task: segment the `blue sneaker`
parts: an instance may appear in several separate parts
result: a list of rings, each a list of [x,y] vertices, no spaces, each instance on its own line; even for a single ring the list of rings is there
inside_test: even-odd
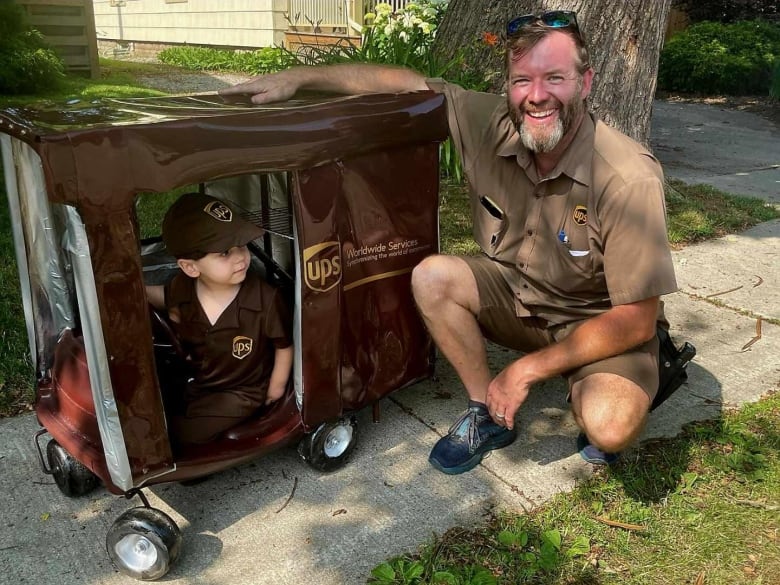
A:
[[[620,457],[620,453],[607,453],[600,450],[589,442],[589,440],[585,434],[581,432],[577,438],[577,448],[582,458],[587,462],[594,465],[607,466],[612,465],[618,461]]]
[[[447,434],[438,441],[432,450],[428,461],[437,469],[446,474],[454,475],[468,471],[478,465],[488,451],[505,447],[512,443],[516,438],[516,430],[510,430],[495,423],[490,416],[484,404],[470,402],[469,407],[450,428]]]

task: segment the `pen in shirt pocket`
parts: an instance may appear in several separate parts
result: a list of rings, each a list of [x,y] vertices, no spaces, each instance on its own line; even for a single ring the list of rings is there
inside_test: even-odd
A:
[[[590,250],[575,250],[571,249],[571,244],[569,239],[567,235],[563,229],[561,229],[558,234],[558,239],[562,244],[568,248],[569,255],[573,257],[584,257],[590,254]]]
[[[502,210],[493,200],[486,196],[483,195],[478,198],[483,207],[487,210],[489,214],[495,218],[500,220],[504,218],[504,213]]]

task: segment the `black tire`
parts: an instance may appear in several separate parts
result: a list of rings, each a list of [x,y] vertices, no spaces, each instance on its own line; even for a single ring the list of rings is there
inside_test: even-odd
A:
[[[100,483],[100,479],[90,470],[66,451],[56,440],[51,439],[47,446],[47,454],[48,464],[55,482],[62,493],[69,497],[80,497],[94,490]]]
[[[113,524],[106,537],[106,548],[111,561],[120,572],[135,579],[149,581],[158,579],[165,575],[178,558],[181,548],[181,533],[175,522],[166,514],[154,508],[136,507],[125,512]]]
[[[299,453],[308,464],[315,469],[325,472],[333,471],[343,466],[357,443],[357,424],[355,418],[350,418],[321,424],[314,432],[304,437],[298,446]]]

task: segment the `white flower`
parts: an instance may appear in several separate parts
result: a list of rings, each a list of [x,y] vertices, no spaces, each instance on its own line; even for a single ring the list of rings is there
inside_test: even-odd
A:
[[[392,6],[388,4],[384,3],[380,3],[375,6],[375,11],[378,19],[381,18],[388,18],[393,12]]]

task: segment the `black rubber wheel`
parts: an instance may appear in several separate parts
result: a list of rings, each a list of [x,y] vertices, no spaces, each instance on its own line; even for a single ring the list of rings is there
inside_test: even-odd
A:
[[[299,453],[308,464],[315,469],[326,472],[333,471],[343,466],[354,448],[357,441],[357,424],[354,418],[322,423],[314,432],[304,437],[300,443],[298,449]]]
[[[78,497],[93,491],[100,483],[100,479],[90,470],[66,451],[56,440],[52,439],[47,446],[47,459],[54,479],[61,492],[68,497]]]
[[[154,508],[136,507],[125,512],[113,524],[106,537],[106,546],[109,557],[118,570],[124,574],[136,579],[149,581],[159,579],[167,573],[178,557],[181,549],[181,533],[175,522],[166,514]]]

